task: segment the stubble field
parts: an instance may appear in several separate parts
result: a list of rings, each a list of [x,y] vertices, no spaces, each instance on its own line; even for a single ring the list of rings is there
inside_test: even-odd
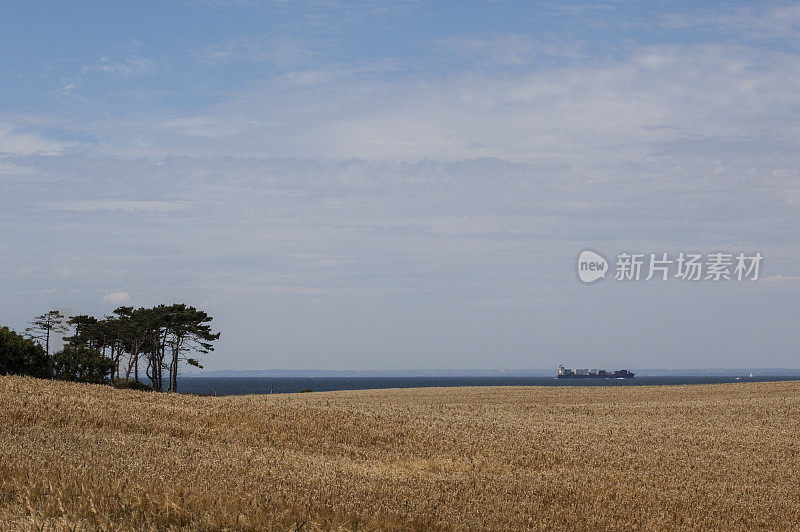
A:
[[[45,381],[16,377],[0,377],[0,530],[161,530],[470,529],[493,530],[538,529],[562,530],[795,529],[800,518],[800,382],[731,384],[666,387],[555,387],[441,388],[226,397],[199,397],[116,390],[107,387]]]

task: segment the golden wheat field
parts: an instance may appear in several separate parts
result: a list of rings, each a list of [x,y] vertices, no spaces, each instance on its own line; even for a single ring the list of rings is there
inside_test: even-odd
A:
[[[730,384],[665,387],[564,387],[440,388],[225,397],[202,397],[117,390],[107,387],[0,376],[0,530],[224,530],[409,529],[554,530],[797,529],[800,519],[800,382]]]

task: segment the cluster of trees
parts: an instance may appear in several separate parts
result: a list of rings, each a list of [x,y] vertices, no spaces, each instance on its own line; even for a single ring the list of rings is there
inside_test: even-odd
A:
[[[43,378],[51,377],[50,365],[44,349],[38,344],[32,340],[16,333],[7,327],[0,327],[0,375],[7,374],[23,374]]]
[[[157,391],[176,391],[180,364],[184,363],[203,368],[194,356],[214,350],[213,342],[220,337],[220,332],[214,333],[210,325],[212,318],[205,312],[183,304],[174,304],[148,308],[118,307],[110,316],[100,319],[88,315],[64,316],[58,311],[54,310],[35,318],[26,330],[27,339],[5,327],[0,329],[0,373],[22,374],[83,382],[106,383],[136,387],[150,386]],[[50,348],[55,337],[72,331],[71,336],[63,336],[64,347],[51,355]]]

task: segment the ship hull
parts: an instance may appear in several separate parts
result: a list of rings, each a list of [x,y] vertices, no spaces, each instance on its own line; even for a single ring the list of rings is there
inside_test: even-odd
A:
[[[623,374],[613,375],[615,374],[603,375],[593,374],[589,375],[567,374],[561,374],[557,375],[557,379],[620,379],[618,378],[628,379],[633,378],[635,374],[633,373],[626,373],[628,374]]]

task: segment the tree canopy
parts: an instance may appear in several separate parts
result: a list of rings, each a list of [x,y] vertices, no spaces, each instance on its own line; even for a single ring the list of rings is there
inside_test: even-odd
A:
[[[0,346],[0,373],[18,373],[86,382],[125,384],[140,388],[145,380],[156,391],[177,391],[180,365],[184,363],[202,368],[197,356],[214,351],[214,343],[220,336],[220,332],[213,332],[211,325],[212,318],[206,312],[184,304],[161,305],[149,308],[119,307],[109,316],[98,318],[88,315],[77,315],[66,318],[57,311],[52,311],[35,318],[27,332],[31,339],[26,339],[5,328],[1,330],[0,339],[10,346],[5,350]],[[64,348],[49,357],[49,349],[55,334],[71,331],[71,335],[64,337]]]
[[[214,350],[213,342],[220,337],[220,332],[213,333],[210,324],[213,318],[205,312],[184,304],[162,305],[150,308],[118,307],[113,314],[103,319],[96,319],[90,316],[82,315],[70,317],[69,323],[74,327],[75,334],[67,339],[69,346],[78,347],[82,346],[99,350],[112,361],[110,379],[118,381],[140,381],[140,377],[145,377],[156,390],[176,391],[180,364],[184,362],[198,367],[202,367],[193,354],[204,354]]]
[[[56,334],[61,334],[66,332],[67,328],[64,323],[65,317],[57,310],[52,310],[35,318],[26,329],[26,334],[31,338],[37,340],[41,343],[44,343],[45,353],[49,356],[51,338]]]
[[[0,327],[0,375],[11,374],[28,375],[45,378],[50,376],[50,364],[44,348],[32,340],[22,336],[7,327]]]

